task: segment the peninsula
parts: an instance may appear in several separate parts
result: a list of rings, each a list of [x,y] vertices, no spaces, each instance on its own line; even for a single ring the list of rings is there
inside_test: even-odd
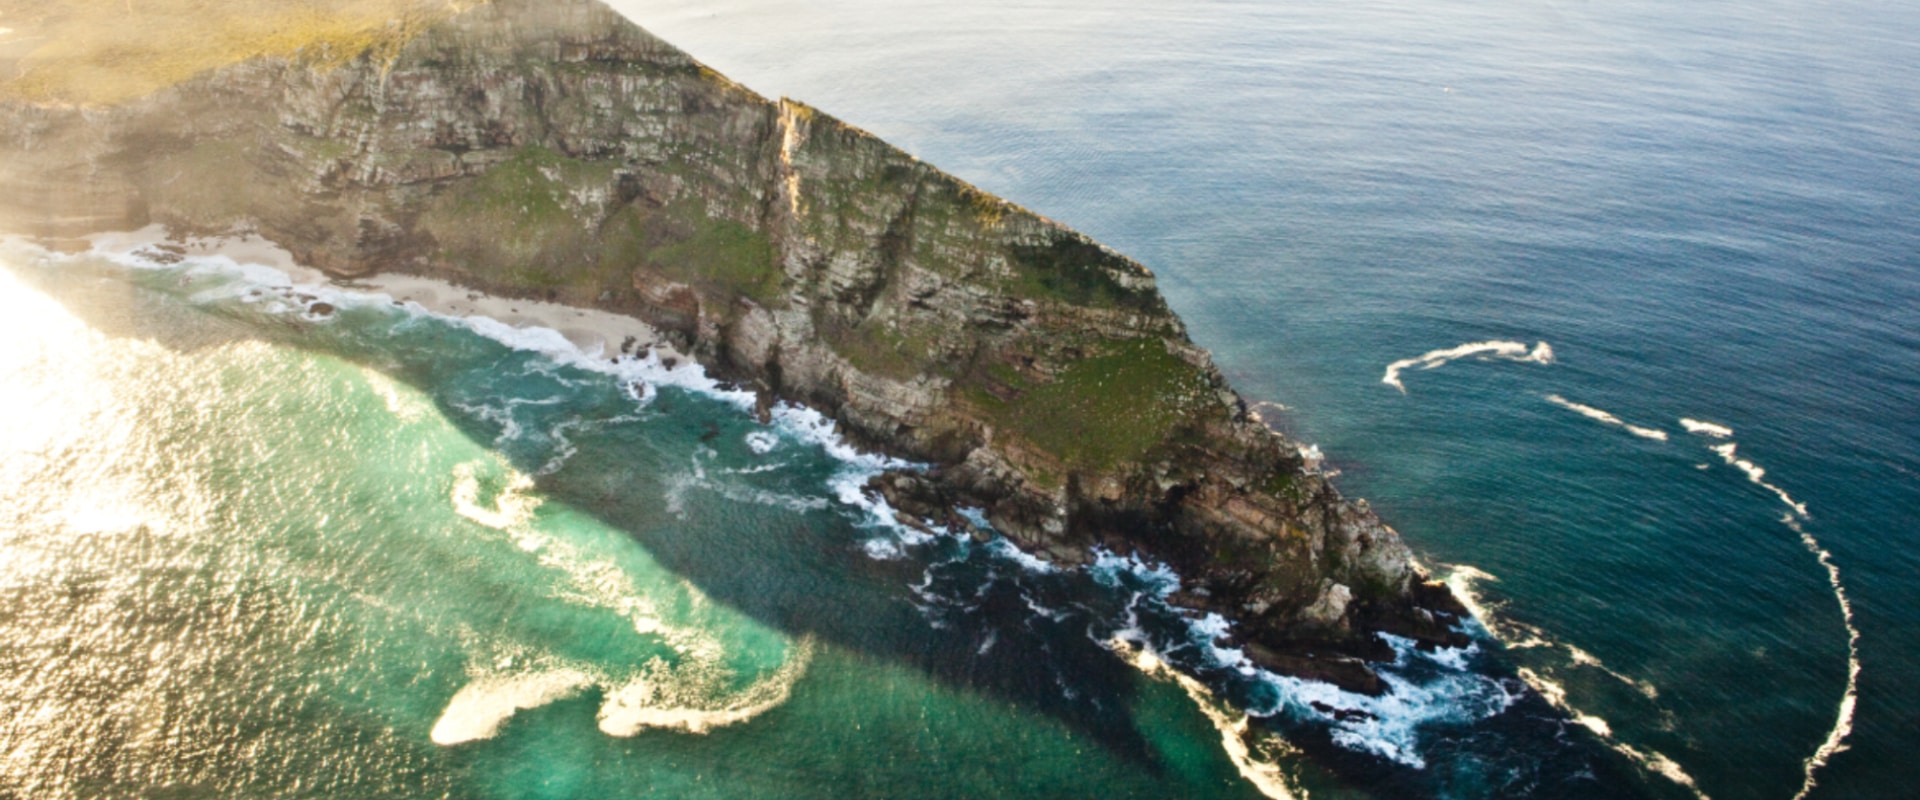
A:
[[[857,444],[933,466],[881,476],[870,487],[919,524],[972,528],[957,508],[980,507],[993,528],[1026,550],[1066,566],[1087,562],[1096,546],[1168,563],[1184,578],[1176,603],[1232,618],[1237,642],[1258,665],[1375,694],[1385,689],[1365,663],[1393,656],[1376,632],[1459,645],[1460,604],[1413,563],[1407,546],[1360,501],[1345,500],[1290,441],[1253,417],[1161,297],[1147,268],[1063,226],[982,191],[806,104],[757,96],[592,0],[498,0],[465,8],[423,3],[386,25],[313,24],[311,40],[278,38],[235,56],[118,77],[105,94],[88,94],[84,54],[3,53],[13,76],[0,90],[0,229],[54,239],[161,224],[176,235],[259,235],[337,280],[406,272],[487,292],[627,315],[646,322],[715,375],[831,415]]]

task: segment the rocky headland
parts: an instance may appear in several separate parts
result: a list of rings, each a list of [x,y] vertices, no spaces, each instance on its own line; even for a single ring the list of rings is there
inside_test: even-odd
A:
[[[1057,223],[986,193],[802,102],[764,99],[589,0],[498,0],[466,9],[436,6],[399,24],[240,60],[127,99],[61,95],[46,66],[21,60],[0,109],[0,229],[55,239],[160,224],[179,235],[258,234],[337,280],[406,272],[488,292],[624,314],[643,320],[718,376],[829,413],[858,444],[933,466],[879,477],[870,487],[921,524],[970,527],[955,508],[982,507],[993,528],[1027,550],[1062,564],[1085,563],[1096,546],[1169,563],[1185,581],[1176,603],[1233,618],[1238,644],[1260,665],[1373,693],[1384,689],[1364,662],[1392,657],[1377,631],[1435,644],[1461,644],[1459,603],[1414,564],[1405,543],[1361,502],[1344,499],[1291,442],[1253,417],[1161,297],[1147,268]]]

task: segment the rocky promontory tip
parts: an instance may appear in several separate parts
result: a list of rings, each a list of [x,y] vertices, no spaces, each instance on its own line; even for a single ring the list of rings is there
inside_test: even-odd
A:
[[[1381,631],[1432,644],[1461,644],[1459,603],[1418,569],[1403,541],[1362,503],[1345,500],[1290,441],[1257,421],[1168,307],[1147,268],[1063,226],[984,192],[802,102],[760,98],[598,4],[586,0],[501,0],[402,30],[352,56],[270,55],[226,66],[106,109],[9,102],[0,123],[0,228],[55,236],[160,223],[178,232],[258,234],[337,278],[402,271],[494,293],[597,308],[638,317],[722,378],[831,414],[857,443],[933,466],[881,479],[872,487],[905,513],[942,525],[959,506],[982,507],[992,527],[1028,551],[1065,564],[1085,563],[1097,547],[1169,563],[1185,582],[1178,603],[1235,619],[1238,642],[1260,665],[1373,693],[1383,689],[1364,661],[1392,657]]]

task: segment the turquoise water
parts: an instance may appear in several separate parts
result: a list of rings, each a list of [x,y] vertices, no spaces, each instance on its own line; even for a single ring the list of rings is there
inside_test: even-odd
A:
[[[344,297],[334,319],[310,318],[266,276],[211,262],[168,268],[6,249],[1,302],[0,427],[0,796],[675,797],[1275,796],[1794,797],[1898,797],[1909,795],[1920,667],[1920,518],[1920,262],[1920,89],[1912,12],[1886,5],[1449,4],[851,4],[829,7],[744,2],[630,4],[652,28],[753,87],[804,99],[1143,259],[1231,379],[1277,423],[1327,450],[1347,492],[1367,497],[1432,566],[1480,600],[1493,636],[1472,652],[1405,656],[1376,720],[1329,721],[1310,707],[1330,690],[1247,674],[1204,641],[1219,621],[1186,619],[1157,600],[1177,577],[1115,557],[1086,572],[1051,573],[1001,548],[904,533],[854,487],[877,467],[797,409],[762,427],[733,394],[689,370],[585,360],[550,339]],[[1513,344],[1400,372],[1404,393],[1381,381],[1389,364],[1481,341]],[[1822,550],[1854,605],[1859,705],[1846,715],[1850,634]],[[1809,765],[1823,741],[1846,748]]]

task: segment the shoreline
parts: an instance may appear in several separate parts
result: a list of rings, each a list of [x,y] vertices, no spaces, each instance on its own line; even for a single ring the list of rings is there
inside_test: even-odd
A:
[[[396,303],[414,303],[432,314],[460,318],[484,317],[517,329],[542,328],[555,331],[589,357],[607,358],[622,354],[639,355],[653,349],[662,358],[688,363],[693,361],[664,341],[657,330],[641,320],[614,312],[547,301],[501,297],[441,279],[403,273],[385,272],[348,280],[335,278],[317,269],[299,265],[290,252],[258,234],[177,237],[157,223],[138,230],[95,234],[82,239],[96,250],[129,252],[151,247],[189,257],[223,257],[241,265],[263,266],[285,273],[294,285],[328,286],[338,290],[372,296],[386,296]]]

